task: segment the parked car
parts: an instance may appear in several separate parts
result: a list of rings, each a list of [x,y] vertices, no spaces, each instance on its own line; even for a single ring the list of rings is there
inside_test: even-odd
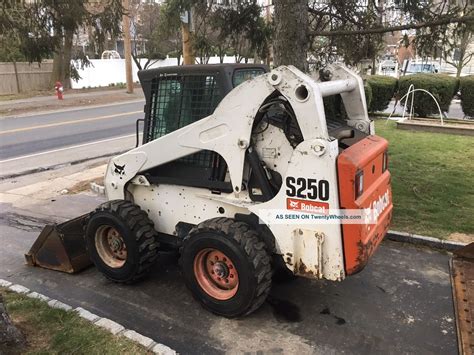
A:
[[[409,63],[407,68],[405,72],[406,75],[420,73],[438,73],[438,69],[436,68],[435,64],[429,63]]]

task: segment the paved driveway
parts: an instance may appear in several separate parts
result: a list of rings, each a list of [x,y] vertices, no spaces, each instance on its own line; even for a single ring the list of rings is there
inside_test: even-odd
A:
[[[384,242],[366,269],[341,283],[300,279],[288,284],[275,285],[268,300],[258,312],[244,319],[233,320],[217,317],[205,311],[197,304],[184,286],[175,254],[164,254],[147,280],[135,286],[123,286],[106,281],[93,267],[75,276],[25,266],[22,254],[30,247],[46,217],[23,217],[21,212],[3,204],[0,209],[0,277],[26,286],[75,306],[82,306],[102,316],[108,317],[171,347],[184,354],[238,352],[301,354],[312,353],[426,353],[455,354],[457,350],[448,261],[448,255],[430,250],[392,242]],[[55,201],[58,211],[73,204],[78,214],[97,204],[97,198],[85,195],[61,196]],[[31,206],[30,212],[40,207]]]

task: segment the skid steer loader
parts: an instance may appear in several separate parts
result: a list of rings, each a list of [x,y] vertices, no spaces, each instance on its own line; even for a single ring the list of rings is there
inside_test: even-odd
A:
[[[341,280],[362,270],[387,231],[393,211],[387,156],[387,141],[375,135],[373,123],[368,118],[362,79],[342,66],[329,67],[320,78],[312,78],[292,66],[283,66],[270,71],[263,65],[224,64],[171,67],[139,71],[139,77],[146,97],[143,144],[110,160],[105,174],[106,202],[91,213],[60,225],[46,227],[26,257],[29,264],[70,272],[79,271],[91,261],[108,278],[117,282],[130,283],[141,278],[151,269],[160,248],[171,245],[178,249],[185,283],[195,297],[205,308],[219,315],[234,317],[249,314],[263,303],[270,290],[273,270],[281,266],[295,275],[318,279]],[[327,215],[332,210],[364,211],[373,218],[359,223],[325,222],[303,223],[295,219],[307,212],[313,216]],[[326,116],[322,98],[337,94],[342,97],[347,119]],[[271,211],[277,211],[275,222],[267,221]]]

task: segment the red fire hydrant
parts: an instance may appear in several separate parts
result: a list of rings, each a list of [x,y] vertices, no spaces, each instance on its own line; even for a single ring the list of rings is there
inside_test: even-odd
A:
[[[59,81],[58,80],[55,84],[55,89],[58,100],[63,100],[63,93],[64,89],[62,83]]]

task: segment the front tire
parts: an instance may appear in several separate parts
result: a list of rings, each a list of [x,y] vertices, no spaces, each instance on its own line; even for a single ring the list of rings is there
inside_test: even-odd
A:
[[[258,238],[258,233],[247,224],[227,218],[215,218],[204,222],[193,228],[185,239],[181,251],[181,264],[186,285],[190,290],[195,298],[208,310],[216,314],[230,318],[247,315],[259,308],[265,300],[270,290],[272,273],[270,259],[264,243]]]
[[[157,259],[159,245],[153,223],[145,212],[138,206],[128,201],[122,200],[114,200],[102,204],[90,215],[85,233],[86,245],[90,258],[97,268],[101,272],[110,280],[121,283],[132,283],[143,278]]]

